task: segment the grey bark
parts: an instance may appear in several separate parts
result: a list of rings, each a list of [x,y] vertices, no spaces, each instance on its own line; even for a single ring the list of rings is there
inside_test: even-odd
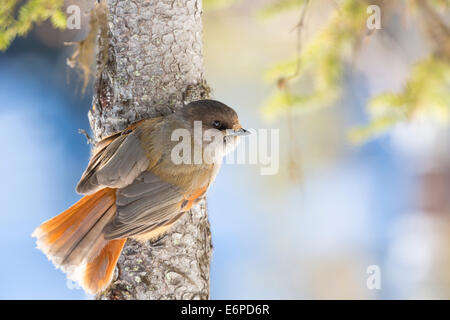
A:
[[[89,118],[95,141],[125,128],[130,124],[144,118],[166,115],[183,106],[190,101],[209,97],[209,89],[203,77],[201,0],[108,0],[107,5],[107,21],[104,31],[100,33],[97,60],[98,69],[92,108],[89,114]],[[160,239],[142,244],[129,239],[126,244],[118,263],[112,283],[105,291],[97,295],[96,299],[209,299],[209,272],[212,249],[210,231],[205,199],[182,217],[170,231]]]

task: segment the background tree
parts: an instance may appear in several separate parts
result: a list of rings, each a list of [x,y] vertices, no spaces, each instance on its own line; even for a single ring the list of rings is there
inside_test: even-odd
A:
[[[203,77],[202,30],[202,6],[200,0],[166,1],[141,1],[111,0],[105,8],[106,18],[100,29],[105,31],[100,32],[93,108],[89,114],[91,126],[96,140],[123,129],[133,122],[149,117],[167,115],[191,101],[208,97],[209,91]],[[209,271],[211,251],[211,240],[205,200],[200,204],[187,213],[173,229],[156,242],[148,242],[142,245],[132,240],[128,241],[119,260],[116,275],[110,287],[97,297],[105,299],[209,299]],[[95,10],[101,10],[101,6]]]
[[[267,117],[277,117],[289,108],[297,113],[330,105],[336,101],[342,90],[342,81],[346,67],[351,64],[358,51],[368,40],[374,32],[388,30],[384,34],[389,36],[389,27],[399,13],[403,20],[410,16],[420,25],[424,35],[431,43],[433,50],[429,55],[416,62],[412,68],[410,76],[401,92],[388,92],[373,97],[366,103],[371,120],[369,124],[351,130],[350,137],[354,142],[361,142],[385,132],[399,122],[404,122],[425,115],[431,116],[435,121],[448,123],[450,116],[450,90],[450,27],[444,18],[450,4],[448,0],[418,1],[388,1],[344,0],[334,2],[336,8],[324,24],[323,28],[302,47],[302,30],[305,26],[305,16],[312,5],[309,0],[276,0],[259,11],[260,18],[270,18],[291,11],[300,10],[300,19],[297,25],[298,39],[297,51],[292,58],[280,62],[266,72],[266,79],[277,83],[277,88],[263,105],[263,110]],[[381,30],[367,28],[366,23],[372,13],[368,8],[371,4],[379,7],[381,22]]]

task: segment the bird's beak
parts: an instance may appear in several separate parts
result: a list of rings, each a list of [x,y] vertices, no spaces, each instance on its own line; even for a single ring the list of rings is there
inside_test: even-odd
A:
[[[251,134],[251,132],[243,128],[240,128],[235,130],[233,129],[227,129],[226,131],[226,135],[229,136],[245,136]]]

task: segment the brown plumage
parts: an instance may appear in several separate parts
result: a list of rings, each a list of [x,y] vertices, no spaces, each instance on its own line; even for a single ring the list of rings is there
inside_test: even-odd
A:
[[[200,100],[190,104],[170,116],[142,120],[132,125],[123,131],[101,140],[95,147],[90,161],[75,190],[85,196],[74,205],[59,215],[44,223],[34,231],[33,236],[37,238],[37,247],[42,250],[53,263],[67,273],[68,277],[78,282],[88,293],[95,293],[105,288],[111,280],[114,268],[127,238],[131,237],[140,241],[144,241],[159,236],[170,228],[184,212],[188,211],[207,191],[220,168],[220,159],[235,147],[240,136],[248,133],[241,126],[234,110],[218,101],[210,100]],[[200,150],[206,154],[205,149],[212,147],[214,151],[212,158],[219,161],[210,162],[206,161],[176,164],[173,159],[173,150],[181,142],[172,138],[177,129],[185,130],[192,137],[185,152],[191,151],[190,157],[194,158],[194,151],[200,144]],[[201,141],[195,137],[195,121],[201,121],[200,125],[202,136]],[[209,131],[215,133],[218,141],[204,138]]]

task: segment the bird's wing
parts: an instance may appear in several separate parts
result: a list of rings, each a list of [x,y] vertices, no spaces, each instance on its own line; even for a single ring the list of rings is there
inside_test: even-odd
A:
[[[130,184],[143,172],[148,168],[149,160],[141,144],[142,128],[136,125],[133,125],[122,132],[106,138],[98,143],[91,159],[76,188],[76,191],[81,194],[90,194],[104,187],[117,188],[123,188]],[[144,121],[159,122],[159,118]]]
[[[202,188],[193,192],[185,193],[175,185],[164,181],[153,173],[148,171],[140,175],[133,184],[121,189],[117,190],[116,207],[116,214],[113,220],[104,228],[105,239],[114,239],[128,237],[149,232],[159,227],[173,223],[184,212],[190,209],[193,203],[201,197],[206,191],[206,187]]]
[[[156,119],[148,119],[143,125],[128,129],[120,133],[102,140],[97,146],[93,156],[77,187],[77,193],[89,194],[106,187],[116,188],[116,214],[112,221],[106,225],[103,231],[106,239],[114,239],[140,235],[162,226],[173,223],[183,212],[188,211],[194,202],[205,193],[210,180],[210,172],[206,171],[198,173],[196,181],[204,181],[204,185],[194,189],[189,182],[189,187],[184,183],[182,187],[173,181],[190,181],[188,177],[181,177],[183,170],[176,173],[161,169],[161,162],[163,158],[161,148],[156,148],[155,144],[163,144],[164,140],[157,143],[154,139],[161,138],[161,132],[154,131],[160,120]],[[160,177],[159,173],[172,178],[172,183]],[[160,169],[157,175],[153,170],[155,166]],[[200,175],[203,179],[198,179]]]

